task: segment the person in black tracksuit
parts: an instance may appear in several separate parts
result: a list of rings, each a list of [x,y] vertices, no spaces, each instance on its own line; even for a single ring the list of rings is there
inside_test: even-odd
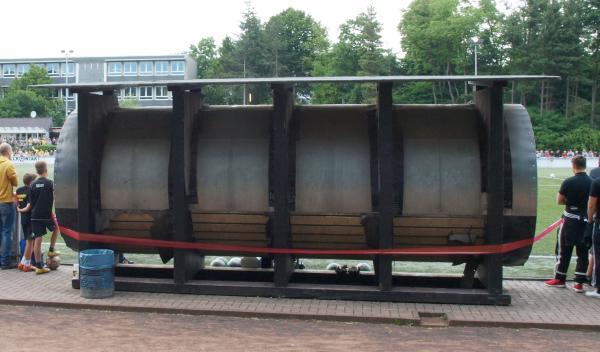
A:
[[[573,289],[577,292],[583,292],[583,283],[587,281],[586,272],[588,264],[588,248],[584,242],[584,237],[587,226],[587,206],[590,187],[592,182],[590,177],[585,173],[586,165],[586,159],[578,154],[571,161],[574,175],[563,182],[557,196],[557,203],[561,205],[565,205],[565,209],[563,213],[563,223],[559,230],[557,245],[557,262],[555,268],[555,278],[545,282],[546,285],[552,287],[565,287],[566,275],[574,247],[578,256],[575,272],[575,282]]]
[[[594,260],[594,265],[593,272],[594,280],[592,280],[596,286],[596,290],[586,292],[586,296],[591,297],[600,298],[600,205],[600,178],[596,178],[592,183],[589,196],[587,216],[588,214],[588,226],[592,228],[592,252]],[[586,235],[587,242],[589,242],[589,231]]]

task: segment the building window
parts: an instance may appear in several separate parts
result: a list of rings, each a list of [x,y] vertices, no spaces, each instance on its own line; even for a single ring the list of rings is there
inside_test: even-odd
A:
[[[75,68],[75,67],[74,63],[69,63],[65,65],[65,63],[62,63],[61,66],[61,72],[62,76],[66,76],[66,75],[70,76],[74,76]]]
[[[185,66],[183,61],[174,61],[172,62],[171,63],[171,70],[172,74],[183,74],[184,72],[184,66]]]
[[[17,76],[21,76],[25,73],[29,71],[30,65],[28,64],[18,64],[17,67]]]
[[[168,62],[166,61],[158,61],[156,62],[155,63],[155,74],[158,75],[168,75]]]
[[[152,99],[152,87],[149,86],[139,87],[139,96],[141,100],[147,100]]]
[[[166,86],[158,86],[156,87],[155,88],[155,95],[156,99],[168,99],[168,91]]]
[[[109,65],[108,75],[111,76],[120,76],[122,73],[122,64],[119,62],[110,62]]]
[[[144,62],[140,62],[139,67],[140,76],[141,75],[152,75],[153,73],[153,67],[152,62],[146,61]]]
[[[15,76],[16,66],[13,64],[4,64],[3,67],[3,76],[6,77],[13,77]]]
[[[60,74],[60,65],[57,63],[47,63],[46,66],[47,72],[49,76],[59,76]]]
[[[61,95],[59,90],[57,89],[51,89],[50,92],[50,97],[52,98],[56,98],[54,99],[60,98]]]
[[[137,98],[138,94],[137,93],[137,87],[126,87],[128,88],[124,88],[124,90],[123,95],[124,99],[133,99]]]
[[[137,62],[125,62],[123,66],[124,66],[124,75],[137,75]]]
[[[68,92],[67,100],[70,101],[74,101],[74,94],[70,89]],[[61,95],[60,93],[62,100],[66,96],[65,89],[61,89]]]

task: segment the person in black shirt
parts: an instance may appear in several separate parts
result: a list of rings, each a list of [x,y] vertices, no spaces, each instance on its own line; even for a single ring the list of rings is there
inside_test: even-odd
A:
[[[51,271],[41,261],[41,249],[42,237],[49,231],[53,232],[57,229],[52,216],[52,209],[54,200],[53,187],[53,182],[47,178],[47,165],[45,161],[39,161],[35,163],[36,172],[38,173],[38,179],[31,184],[31,203],[32,207],[31,214],[32,231],[35,238],[34,247],[34,252],[37,269],[36,274],[43,274]]]
[[[589,175],[592,179],[593,180],[600,178],[600,157],[598,160],[598,166],[594,168],[590,171]]]
[[[592,182],[590,177],[585,173],[586,165],[586,159],[579,154],[571,159],[574,176],[563,181],[557,196],[557,204],[566,206],[563,215],[563,223],[559,230],[557,245],[557,262],[555,268],[555,278],[545,282],[546,285],[552,287],[565,287],[566,275],[574,246],[576,249],[577,257],[577,262],[575,272],[575,282],[573,289],[577,292],[583,292],[583,283],[587,281],[586,270],[588,266],[588,249],[584,242],[584,235],[586,231],[587,223],[587,206],[590,188]]]
[[[18,266],[18,269],[26,272],[31,269],[31,258],[33,250],[34,240],[31,225],[31,216],[30,189],[31,183],[35,180],[36,176],[35,174],[27,173],[23,177],[23,183],[24,185],[16,190],[18,205],[17,210],[21,216],[21,222],[23,233],[26,243],[24,254]]]
[[[600,208],[599,204],[600,196],[600,178],[594,180],[591,186],[588,203],[588,211],[587,209],[588,222],[592,227],[592,252],[594,260],[593,276],[595,280],[591,280],[596,284],[596,290],[586,292],[586,296],[600,298]]]

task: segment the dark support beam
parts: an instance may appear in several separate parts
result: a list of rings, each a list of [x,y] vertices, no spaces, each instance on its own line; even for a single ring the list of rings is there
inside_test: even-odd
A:
[[[106,90],[102,95],[87,93],[78,93],[77,98],[77,136],[78,154],[77,158],[78,172],[78,190],[77,229],[82,232],[97,233],[97,219],[100,215],[101,204],[100,199],[100,167],[107,128],[111,114],[117,106],[117,101],[112,90]],[[84,250],[94,247],[94,243],[82,242],[77,243],[78,250]]]
[[[171,145],[169,170],[170,186],[170,205],[173,222],[173,240],[181,242],[193,242],[191,217],[188,206],[186,176],[188,170],[189,160],[189,137],[191,133],[192,109],[195,104],[190,103],[199,92],[195,93],[188,92],[179,87],[168,87],[172,91],[173,101],[173,110],[171,124]],[[178,249],[174,250],[174,279],[176,284],[183,284],[194,276],[203,266],[203,256],[193,251]]]
[[[273,143],[273,161],[275,166],[273,170],[273,204],[274,212],[272,222],[272,243],[274,248],[291,248],[290,219],[290,168],[289,129],[291,123],[293,108],[293,89],[290,85],[280,84],[272,84],[273,96],[272,135]],[[286,287],[293,271],[292,256],[279,254],[274,256],[275,260],[274,275],[274,285],[280,287]]]
[[[394,187],[394,140],[392,92],[393,83],[379,83],[378,88],[377,111],[377,147],[379,187],[379,197],[378,211],[380,216],[378,246],[380,248],[393,248]],[[377,271],[377,280],[381,290],[392,290],[392,259],[388,256],[378,256],[375,258]]]
[[[504,191],[504,124],[502,94],[506,82],[498,81],[484,87],[478,86],[476,94],[476,107],[483,120],[486,129],[487,151],[487,210],[486,243],[491,245],[503,243]],[[503,289],[502,281],[503,275],[502,254],[486,255],[478,270],[482,282],[491,294],[501,294]]]
[[[78,204],[78,230],[85,232],[97,232],[96,219],[101,209],[100,198],[100,171],[99,166],[101,162],[107,127],[112,112],[118,106],[113,90],[107,90],[101,95],[86,93],[78,93],[78,113],[77,117],[78,123]],[[86,249],[89,243],[80,243],[80,249]]]

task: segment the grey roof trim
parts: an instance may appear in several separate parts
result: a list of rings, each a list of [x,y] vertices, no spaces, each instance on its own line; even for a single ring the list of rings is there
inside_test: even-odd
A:
[[[78,92],[114,90],[126,87],[149,86],[165,86],[187,88],[200,87],[206,85],[223,85],[256,84],[260,83],[271,84],[328,83],[369,83],[392,82],[403,82],[426,81],[433,82],[446,81],[473,82],[488,83],[496,81],[504,82],[511,81],[536,80],[560,80],[559,76],[516,75],[508,76],[503,76],[481,75],[477,76],[471,75],[460,76],[349,76],[327,77],[280,77],[258,78],[232,78],[210,79],[168,80],[117,82],[78,83],[68,84],[53,84],[37,85],[33,87],[48,88],[70,88]]]

